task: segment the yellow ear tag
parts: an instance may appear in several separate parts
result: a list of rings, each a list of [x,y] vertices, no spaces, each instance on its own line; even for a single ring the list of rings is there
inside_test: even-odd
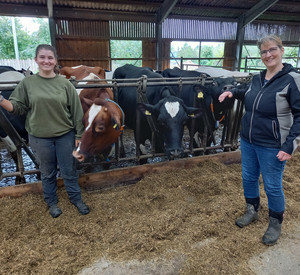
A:
[[[113,128],[117,128],[117,124],[115,124],[114,123]]]
[[[151,114],[147,109],[145,112],[145,115],[151,115]]]
[[[200,91],[197,96],[199,98],[203,98],[204,96],[203,97],[203,93],[204,92]]]
[[[193,117],[192,118],[196,116],[194,114],[190,114],[189,117]]]

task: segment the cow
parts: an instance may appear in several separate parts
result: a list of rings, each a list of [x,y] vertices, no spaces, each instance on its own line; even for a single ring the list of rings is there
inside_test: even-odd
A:
[[[224,119],[226,111],[232,109],[234,103],[234,99],[227,98],[224,102],[221,103],[217,100],[220,94],[225,91],[235,89],[238,87],[238,83],[235,77],[219,77],[211,78],[207,71],[199,72],[201,71],[188,71],[177,68],[167,69],[162,72],[163,77],[169,78],[190,77],[203,77],[211,80],[210,81],[206,81],[204,85],[200,84],[190,85],[192,84],[183,85],[180,91],[178,87],[175,88],[177,94],[184,102],[188,106],[196,106],[194,107],[202,106],[205,111],[205,115],[195,121],[194,126],[193,130],[190,122],[187,126],[191,134],[195,135],[194,143],[193,146],[198,147],[206,147],[216,143],[214,136],[220,122],[224,122]],[[206,133],[205,128],[207,128],[207,136]],[[221,73],[225,74],[223,70]]]
[[[23,139],[25,143],[28,143],[28,134],[25,128],[26,115],[18,116],[13,115],[4,109],[5,108],[0,107],[0,110],[17,132],[22,139]],[[9,66],[0,66],[0,82],[18,82],[22,80],[25,76],[24,74],[20,72]],[[18,152],[16,146],[10,137],[4,130],[0,125],[0,138],[7,148],[10,154],[16,165],[16,171],[19,171]],[[14,85],[8,83],[6,84],[0,84],[1,93],[5,99],[8,99],[14,89]],[[25,177],[17,176],[15,180],[15,184],[25,183]],[[1,87],[8,87],[5,89],[1,89]],[[11,90],[9,87],[11,85]]]
[[[76,89],[81,102],[84,114],[83,118],[83,122],[85,129],[81,139],[80,144],[77,149],[73,151],[73,156],[80,162],[84,161],[87,157],[102,154],[107,156],[110,150],[111,150],[112,144],[116,143],[123,130],[124,119],[124,115],[123,111],[117,103],[113,99],[113,91],[109,88],[102,87],[98,88],[90,88]],[[77,80],[84,80],[84,82],[80,82],[80,84],[87,84],[91,83],[96,84],[90,80],[98,80],[96,83],[103,84],[107,84],[105,80],[105,72],[103,68],[99,67],[90,67],[81,65],[74,67],[63,67],[59,70],[60,75],[64,75],[67,79],[73,77]]]
[[[128,128],[133,129],[136,143],[140,145],[139,152],[146,154],[144,150],[146,140],[152,141],[152,130],[146,119],[146,115],[151,115],[154,123],[157,127],[157,136],[155,144],[154,143],[156,152],[164,152],[168,158],[170,160],[184,156],[184,150],[182,144],[184,126],[190,118],[195,118],[201,115],[201,109],[186,106],[182,100],[176,96],[171,88],[163,84],[159,85],[155,85],[147,86],[145,95],[147,99],[148,103],[145,102],[137,103],[137,87],[132,86],[128,87],[121,86],[118,90],[118,102],[124,111],[125,115],[125,124]],[[155,78],[162,79],[161,74],[154,72],[151,68],[145,67],[137,67],[133,65],[127,64],[118,68],[114,72],[113,78],[121,83],[125,79],[133,79],[145,76],[149,79]],[[136,125],[137,116],[136,112],[137,108],[142,112],[140,123],[140,132],[137,132],[137,123]],[[137,133],[140,137],[137,143]]]

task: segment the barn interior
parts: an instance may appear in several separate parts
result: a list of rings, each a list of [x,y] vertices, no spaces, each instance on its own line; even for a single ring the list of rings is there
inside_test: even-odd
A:
[[[142,40],[142,66],[147,66],[158,70],[162,70],[169,67],[170,61],[170,43],[175,40],[187,41],[225,41],[223,68],[234,70],[240,69],[242,45],[247,44],[255,44],[258,38],[270,33],[277,33],[286,45],[299,47],[300,35],[300,2],[296,0],[254,0],[244,1],[234,0],[230,1],[222,0],[148,0],[144,1],[136,0],[89,1],[67,0],[0,0],[1,9],[0,16],[21,16],[49,18],[51,42],[56,48],[59,56],[59,65],[64,66],[71,66],[81,64],[92,66],[96,65],[111,70],[110,40]],[[298,64],[300,63],[298,54]]]
[[[37,195],[42,189],[40,183],[0,188],[1,224],[0,251],[0,274],[93,274],[146,274],[150,272],[154,274],[271,274],[276,275],[288,273],[299,274],[299,195],[300,191],[299,170],[300,152],[289,162],[284,180],[288,205],[282,240],[271,254],[263,254],[267,249],[259,244],[258,237],[265,229],[268,208],[266,198],[263,196],[261,220],[245,232],[233,226],[235,218],[243,207],[240,176],[242,167],[234,163],[240,161],[240,154],[231,152],[214,156],[201,162],[195,158],[188,158],[189,163],[180,161],[163,164],[157,163],[151,172],[140,166],[131,170],[117,170],[113,173],[84,174],[79,181],[86,191],[82,194],[92,210],[88,217],[81,217],[70,207],[66,192],[59,188],[60,201],[64,214],[61,220],[49,219],[41,197]],[[21,16],[49,18],[51,41],[58,51],[60,66],[71,66],[81,64],[111,69],[112,63],[110,40],[142,40],[142,65],[161,70],[169,68],[171,41],[208,41],[225,42],[223,68],[233,70],[240,69],[242,45],[256,43],[257,38],[270,33],[277,33],[282,38],[284,45],[300,47],[300,0],[143,0],[85,0],[0,0],[0,16]],[[124,188],[91,192],[96,184],[107,187],[126,182],[136,183]],[[300,66],[300,50],[298,56],[298,69]],[[13,198],[13,194],[23,198]],[[192,168],[185,172],[188,165]]]

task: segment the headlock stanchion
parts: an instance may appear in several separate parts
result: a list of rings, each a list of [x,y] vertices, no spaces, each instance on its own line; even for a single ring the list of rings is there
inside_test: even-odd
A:
[[[225,113],[225,120],[223,126],[221,142],[217,145],[211,128],[208,123],[208,111],[205,106],[204,99],[195,94],[194,103],[194,108],[196,100],[200,102],[200,106],[205,110],[202,117],[204,124],[204,131],[200,148],[193,148],[193,141],[195,129],[195,121],[193,120],[191,127],[189,148],[185,150],[185,153],[195,154],[197,152],[203,153],[218,149],[226,151],[234,150],[238,148],[238,137],[243,109],[243,102],[239,100],[235,100],[235,107]],[[160,86],[164,85],[173,86],[178,85],[180,93],[184,85],[195,85],[199,84],[203,86],[206,84],[211,84],[215,79],[202,74],[200,77],[157,78],[148,78],[144,76],[134,79],[106,79],[99,83],[99,80],[89,80],[89,84],[80,84],[87,80],[82,80],[78,81],[74,78],[69,79],[76,88],[112,88],[114,93],[114,101],[118,102],[118,87],[136,87],[137,98],[137,102],[148,103],[146,95],[146,89],[150,86]],[[0,178],[10,176],[22,176],[25,174],[38,174],[39,170],[28,171],[24,171],[24,168],[21,150],[23,148],[36,166],[39,167],[33,154],[0,109],[0,125],[12,140],[17,149],[19,171],[15,173],[3,174],[0,173]],[[136,157],[120,157],[120,151],[124,149],[122,137],[119,139],[121,144],[119,148],[119,140],[115,147],[115,159],[110,160],[111,163],[122,161],[137,161],[148,158],[164,156],[164,153],[155,153],[155,141],[157,137],[158,130],[156,122],[151,115],[146,116],[147,120],[152,131],[152,141],[151,154],[141,155],[139,150],[140,144],[139,138],[141,115],[137,109],[137,119],[136,124],[137,128]],[[1,90],[8,90],[12,88],[11,83],[1,82]],[[208,135],[212,135],[213,139],[213,146],[207,146],[206,141]],[[236,78],[237,82],[241,83],[250,82],[251,77],[247,78]],[[7,88],[3,83],[10,84]],[[93,163],[94,165],[104,163]]]
[[[25,174],[27,174],[24,169],[23,159],[22,154],[22,147],[31,159],[37,168],[38,168],[38,164],[35,157],[34,156],[24,141],[20,136],[18,133],[4,114],[2,110],[0,108],[0,126],[11,140],[16,149],[11,153],[16,153],[17,161],[16,166],[17,164],[18,171],[14,173],[10,173],[4,174],[1,175],[1,178],[7,177],[14,176],[24,177]],[[38,169],[33,173],[39,173]],[[33,172],[29,172],[30,174]]]

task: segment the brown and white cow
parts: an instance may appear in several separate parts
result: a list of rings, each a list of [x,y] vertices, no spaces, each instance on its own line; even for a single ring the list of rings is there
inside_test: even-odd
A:
[[[111,145],[115,143],[122,132],[123,128],[124,115],[122,110],[117,103],[113,102],[113,93],[111,89],[102,87],[100,88],[91,88],[77,89],[84,113],[83,122],[85,130],[82,136],[80,144],[77,149],[73,152],[73,156],[80,161],[84,161],[87,156],[106,153],[110,150]],[[105,72],[103,68],[99,67],[90,67],[82,65],[75,67],[64,67],[60,69],[60,74],[64,75],[68,78],[75,77],[76,80],[85,80],[85,82],[80,82],[80,84],[87,83],[91,80],[99,80],[97,83],[105,84]]]

